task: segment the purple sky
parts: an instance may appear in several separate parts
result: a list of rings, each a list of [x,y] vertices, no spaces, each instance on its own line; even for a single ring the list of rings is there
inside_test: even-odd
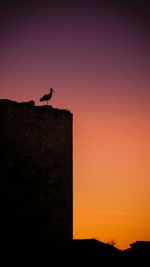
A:
[[[62,87],[64,92],[64,86],[67,94],[71,93],[74,97],[83,96],[93,91],[96,98],[103,97],[122,98],[142,100],[146,101],[149,96],[149,80],[150,54],[149,49],[150,45],[149,26],[148,16],[146,7],[138,5],[134,6],[132,2],[124,4],[120,4],[116,1],[103,1],[101,5],[82,1],[70,4],[66,1],[60,3],[60,1],[50,4],[46,1],[30,1],[25,4],[13,4],[6,1],[2,17],[1,44],[0,42],[1,60],[0,66],[1,76],[1,89],[2,97],[9,97],[15,96],[15,89],[19,98],[22,96],[26,98],[36,96],[36,89],[51,87]],[[11,95],[11,85],[13,90]]]

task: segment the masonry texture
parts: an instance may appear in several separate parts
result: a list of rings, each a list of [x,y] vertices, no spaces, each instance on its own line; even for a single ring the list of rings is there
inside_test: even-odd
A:
[[[6,232],[40,234],[44,236],[48,236],[55,239],[72,239],[73,229],[73,196],[72,161],[72,114],[67,110],[55,109],[50,106],[35,106],[33,101],[22,103],[18,103],[14,101],[6,100],[0,100],[0,197],[1,209],[0,228],[0,232]]]

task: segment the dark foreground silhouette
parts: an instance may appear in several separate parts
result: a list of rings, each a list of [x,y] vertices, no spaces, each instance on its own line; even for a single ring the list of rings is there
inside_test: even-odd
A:
[[[108,262],[112,266],[129,266],[131,262],[133,266],[141,261],[143,267],[145,262],[149,262],[150,246],[149,242],[137,242],[133,244],[129,250],[122,251],[110,245],[93,239],[83,240],[71,240],[73,228],[73,183],[72,160],[72,114],[67,110],[54,109],[50,106],[35,106],[33,101],[23,103],[7,100],[0,100],[0,123],[2,131],[0,131],[0,208],[0,266],[20,266],[18,267],[39,266],[108,266]],[[50,94],[43,97],[40,101],[48,101],[53,93],[50,89]]]
[[[3,266],[60,266],[108,266],[105,264],[111,264],[111,266],[124,266],[124,264],[129,267],[131,263],[133,267],[134,265],[141,262],[143,266],[147,266],[145,262],[149,262],[150,254],[150,242],[137,242],[132,244],[131,248],[123,251],[116,248],[111,245],[98,241],[94,239],[74,240],[70,241],[60,241],[49,240],[48,238],[36,237],[32,237],[28,235],[24,235],[20,234],[20,235],[3,236],[1,239],[1,261],[5,263]]]

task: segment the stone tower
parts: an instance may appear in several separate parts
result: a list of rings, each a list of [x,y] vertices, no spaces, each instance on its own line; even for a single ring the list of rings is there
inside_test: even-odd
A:
[[[73,231],[73,189],[72,166],[72,114],[67,110],[55,109],[50,106],[35,106],[33,101],[22,103],[18,103],[14,101],[6,100],[0,100],[0,196],[1,210],[0,231],[13,233],[38,234],[55,239],[64,240],[72,239]]]

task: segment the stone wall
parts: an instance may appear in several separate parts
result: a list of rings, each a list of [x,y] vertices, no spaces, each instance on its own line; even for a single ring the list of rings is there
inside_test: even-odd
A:
[[[67,110],[55,109],[50,106],[35,106],[33,101],[23,103],[19,103],[8,100],[0,100],[0,174],[1,218],[0,222],[1,226],[0,230],[6,232],[39,234],[43,236],[48,236],[55,239],[72,239],[73,229],[73,189],[72,166],[72,114]]]

